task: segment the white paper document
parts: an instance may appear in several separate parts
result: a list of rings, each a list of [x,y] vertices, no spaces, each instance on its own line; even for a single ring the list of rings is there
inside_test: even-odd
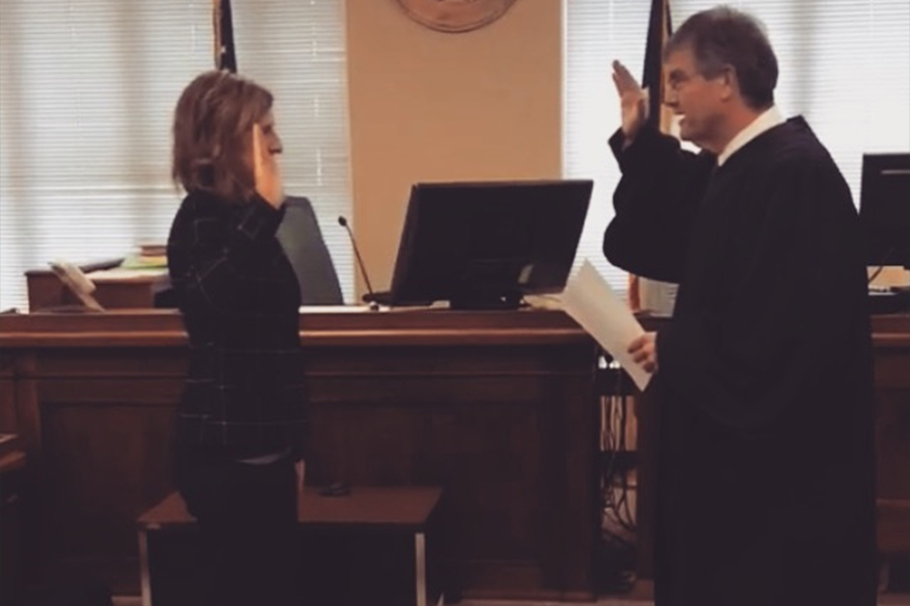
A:
[[[596,340],[626,371],[642,391],[646,388],[651,378],[651,374],[633,360],[627,350],[630,343],[645,332],[625,302],[618,297],[610,286],[588,260],[586,260],[577,274],[569,279],[561,297],[564,310]]]
[[[299,307],[299,313],[306,314],[326,314],[349,313],[370,313],[377,310],[372,309],[367,305],[351,304],[353,305],[307,305]]]

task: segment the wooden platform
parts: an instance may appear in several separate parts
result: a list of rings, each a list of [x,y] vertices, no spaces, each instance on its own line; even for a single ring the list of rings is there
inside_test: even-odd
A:
[[[302,556],[300,575],[306,588],[306,602],[325,606],[370,603],[390,603],[419,606],[441,602],[443,593],[439,558],[438,507],[442,491],[434,487],[355,487],[345,496],[321,496],[317,488],[307,487],[297,503]],[[184,606],[183,597],[194,580],[194,559],[197,553],[195,523],[178,493],[172,493],[163,501],[142,515],[138,521],[143,606]]]

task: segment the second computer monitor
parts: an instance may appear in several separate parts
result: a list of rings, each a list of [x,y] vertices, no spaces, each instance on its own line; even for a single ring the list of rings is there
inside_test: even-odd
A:
[[[903,153],[867,154],[863,156],[861,193],[859,214],[866,242],[867,266],[899,266],[910,267],[910,154]]]

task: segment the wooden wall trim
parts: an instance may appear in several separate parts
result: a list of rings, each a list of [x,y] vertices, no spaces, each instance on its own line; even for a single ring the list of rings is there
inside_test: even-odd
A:
[[[892,348],[899,349],[910,347],[910,332],[907,333],[873,333],[872,336],[873,343],[876,348],[888,349]]]
[[[415,311],[364,313],[329,313],[301,314],[300,321],[301,340],[305,347],[482,345],[578,344],[591,339],[570,317],[561,312],[533,310],[516,312],[465,312],[429,310]],[[129,310],[95,314],[25,314],[0,317],[0,348],[67,348],[178,347],[187,345],[187,338],[178,312],[159,310]]]

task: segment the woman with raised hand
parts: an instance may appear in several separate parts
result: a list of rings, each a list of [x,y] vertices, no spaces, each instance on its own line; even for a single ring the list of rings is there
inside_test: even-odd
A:
[[[301,292],[294,272],[275,235],[283,215],[284,198],[278,160],[282,147],[272,112],[273,95],[256,83],[228,72],[216,71],[201,74],[186,87],[177,104],[174,118],[173,179],[187,192],[172,225],[168,245],[169,270],[189,338],[191,360],[176,419],[176,485],[200,527],[199,604],[224,606],[232,604],[296,604],[297,546],[295,539],[298,491],[302,483],[302,457],[307,420],[298,319]]]

